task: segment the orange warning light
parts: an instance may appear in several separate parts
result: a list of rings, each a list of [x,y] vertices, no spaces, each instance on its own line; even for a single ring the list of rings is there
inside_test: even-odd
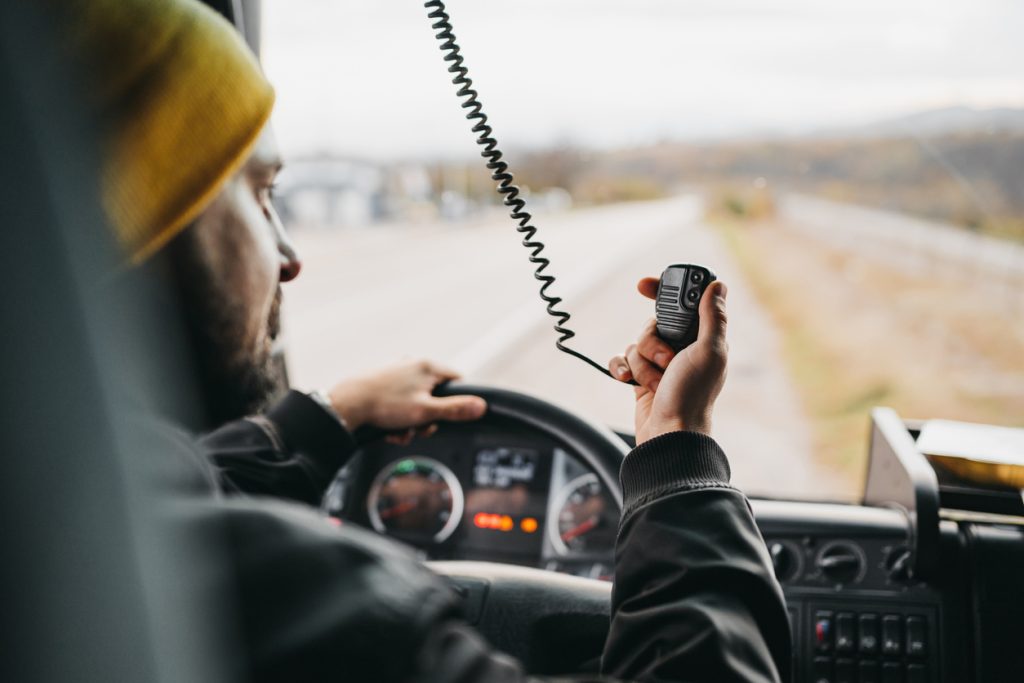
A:
[[[534,533],[538,528],[538,523],[536,519],[531,517],[528,517],[521,520],[520,527],[523,532],[528,533]]]
[[[501,515],[481,512],[475,514],[473,518],[473,523],[477,528],[496,530],[507,532],[515,529],[515,521],[508,515]],[[534,528],[536,528],[536,523],[534,520]]]

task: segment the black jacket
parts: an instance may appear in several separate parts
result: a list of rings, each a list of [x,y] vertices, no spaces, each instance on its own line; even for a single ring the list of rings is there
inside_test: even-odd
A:
[[[679,431],[651,440],[632,451],[621,468],[624,506],[617,543],[611,626],[602,659],[602,676],[641,681],[777,681],[789,679],[790,637],[786,608],[764,544],[744,495],[729,486],[730,469],[725,455],[711,437]],[[234,495],[217,503],[226,522],[238,579],[246,648],[255,679],[262,681],[373,681],[499,682],[528,680],[518,663],[496,652],[460,618],[458,603],[450,589],[403,549],[381,537],[354,527],[336,528],[314,512],[285,502]],[[232,422],[201,439],[208,483],[217,480],[226,491],[271,495],[317,505],[341,461],[356,445],[338,421],[309,397],[294,391],[264,416]]]

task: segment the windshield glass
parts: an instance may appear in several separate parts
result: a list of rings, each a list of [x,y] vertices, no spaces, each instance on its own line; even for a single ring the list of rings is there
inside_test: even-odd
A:
[[[452,0],[447,5],[475,86],[518,184],[524,187],[564,308],[572,313],[573,347],[603,364],[635,338],[654,306],[635,292],[635,281],[680,261],[707,265],[729,284],[731,369],[715,415],[715,434],[731,459],[735,483],[750,493],[786,498],[854,500],[863,486],[870,408],[884,404],[907,416],[1024,425],[1024,41],[1024,6],[1016,0],[885,1],[755,0],[674,1],[530,0]],[[555,349],[554,320],[545,314],[526,250],[493,188],[421,4],[295,0],[264,3],[262,49],[266,69],[278,92],[275,128],[288,162],[275,201],[304,258],[304,275],[286,287],[285,326],[292,383],[307,390],[403,357],[429,357],[459,369],[467,381],[500,385],[537,395],[619,429],[631,431],[633,392]]]

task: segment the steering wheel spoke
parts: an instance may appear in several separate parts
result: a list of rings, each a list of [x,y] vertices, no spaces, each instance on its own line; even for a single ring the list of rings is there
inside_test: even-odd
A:
[[[497,648],[520,659],[532,674],[559,674],[579,672],[599,658],[609,629],[611,590],[611,583],[528,567],[488,562],[454,561],[426,562],[430,569],[447,579],[462,599],[467,619]]]

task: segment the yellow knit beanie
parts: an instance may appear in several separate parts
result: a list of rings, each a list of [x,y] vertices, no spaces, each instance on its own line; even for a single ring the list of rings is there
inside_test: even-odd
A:
[[[141,262],[165,245],[202,211],[246,158],[273,109],[274,95],[255,58],[235,29],[219,15],[195,0],[53,0],[64,28],[67,53],[82,66],[89,95],[107,129],[103,147],[102,190],[104,208],[119,240],[133,263]]]

